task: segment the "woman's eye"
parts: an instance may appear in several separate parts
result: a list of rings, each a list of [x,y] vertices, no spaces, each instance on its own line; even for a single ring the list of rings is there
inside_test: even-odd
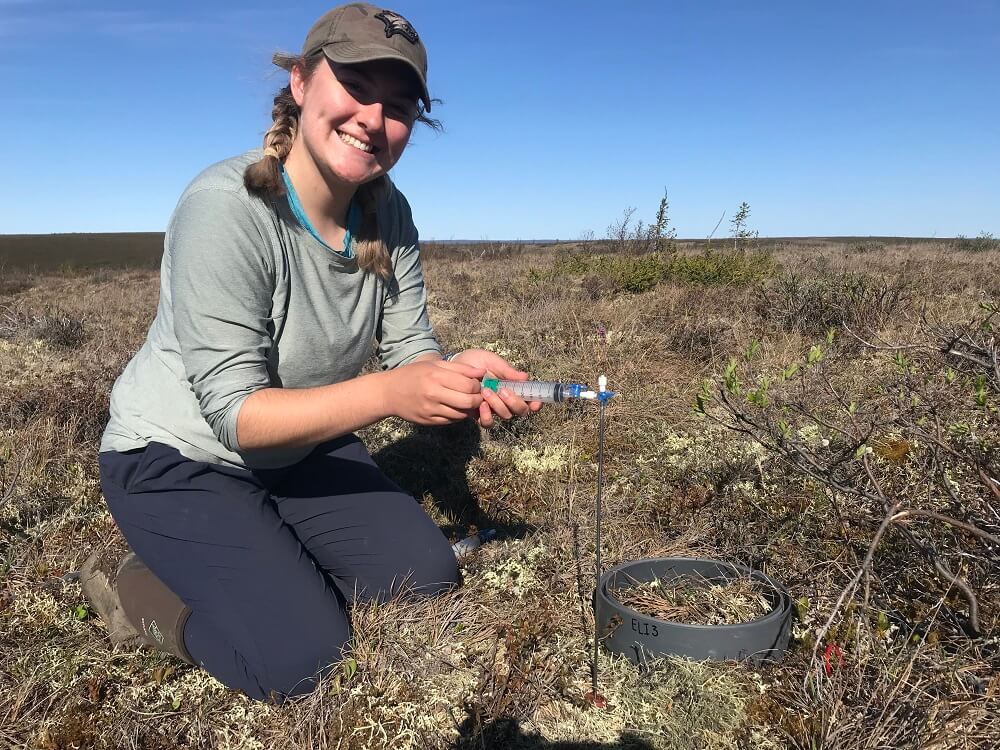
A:
[[[358,81],[349,79],[342,82],[343,87],[351,94],[355,95],[364,93],[365,89],[362,83]]]
[[[416,110],[415,106],[408,102],[389,102],[386,107],[387,114],[395,119],[402,120],[411,120],[415,118],[416,114]]]

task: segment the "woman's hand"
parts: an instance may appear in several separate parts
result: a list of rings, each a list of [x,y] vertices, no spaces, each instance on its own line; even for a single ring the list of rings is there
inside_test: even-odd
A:
[[[478,410],[483,403],[481,380],[486,374],[485,368],[467,363],[434,359],[417,361],[394,369],[385,374],[389,376],[387,391],[385,397],[389,413],[414,423],[424,425],[442,425],[463,420]]]
[[[494,416],[506,420],[532,412],[537,412],[542,406],[541,402],[527,402],[507,389],[501,388],[498,394],[490,389],[482,388],[483,401],[472,414],[481,426],[488,428],[494,425]],[[515,368],[499,355],[484,349],[468,349],[451,358],[452,363],[459,362],[486,370],[485,377],[521,381],[529,379],[528,373]]]

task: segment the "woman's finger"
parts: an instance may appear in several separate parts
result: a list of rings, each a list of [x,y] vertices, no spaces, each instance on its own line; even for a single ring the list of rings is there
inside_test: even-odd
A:
[[[486,375],[487,371],[485,367],[476,367],[460,362],[453,360],[446,361],[442,360],[436,363],[442,367],[459,373],[470,379],[480,380]]]
[[[497,371],[497,376],[501,379],[514,380],[519,381],[528,379],[529,374],[514,367],[504,360],[501,359],[490,367]]]
[[[459,410],[466,412],[478,408],[483,401],[483,395],[480,393],[467,393],[451,390],[446,390],[441,397],[441,404],[446,407]]]
[[[490,372],[488,376],[502,379],[521,380],[527,379],[529,374],[514,367],[506,360],[500,356],[490,352],[483,352],[481,361],[487,368]]]
[[[512,418],[513,414],[510,408],[501,397],[500,395],[485,387],[482,392],[484,399],[494,413],[501,418],[506,420]],[[507,389],[501,389],[501,393],[506,393],[512,395]]]
[[[528,412],[529,408],[527,403],[520,397],[508,389],[502,388],[499,393],[499,395],[512,414],[522,416]]]
[[[441,384],[450,390],[467,394],[479,394],[482,389],[481,378],[471,377],[459,372],[446,372],[441,374],[439,381]]]
[[[435,411],[435,413],[430,419],[434,422],[440,424],[442,419],[449,423],[463,420],[468,418],[468,410],[465,411],[453,408],[445,404],[440,404]]]

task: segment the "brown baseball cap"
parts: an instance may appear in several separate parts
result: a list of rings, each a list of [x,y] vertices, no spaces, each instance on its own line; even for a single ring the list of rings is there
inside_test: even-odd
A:
[[[421,88],[420,97],[426,111],[431,111],[431,102],[427,87],[427,58],[426,49],[412,25],[401,14],[366,3],[351,3],[333,8],[318,19],[307,34],[302,50],[302,56],[307,57],[322,50],[328,59],[336,63],[351,64],[382,60],[398,60],[408,65],[416,74]],[[274,63],[286,69],[291,69],[291,63],[284,55],[276,54],[273,59]]]

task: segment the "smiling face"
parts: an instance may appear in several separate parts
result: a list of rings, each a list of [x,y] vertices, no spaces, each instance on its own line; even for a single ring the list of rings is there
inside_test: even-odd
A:
[[[341,65],[323,60],[306,80],[298,66],[291,73],[291,91],[300,109],[297,139],[328,184],[340,183],[357,186],[385,174],[398,161],[409,139],[416,116],[418,93],[404,64],[391,61],[378,61],[353,65]]]

